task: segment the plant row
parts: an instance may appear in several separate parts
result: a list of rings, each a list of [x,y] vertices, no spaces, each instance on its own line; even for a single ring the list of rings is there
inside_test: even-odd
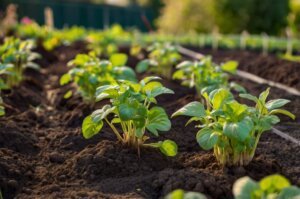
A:
[[[51,50],[63,44],[66,45],[70,44],[76,41],[84,41],[89,43],[90,47],[95,51],[98,46],[102,46],[99,53],[105,53],[106,50],[109,52],[117,50],[116,45],[116,41],[118,44],[131,43],[138,43],[143,46],[151,44],[155,41],[164,42],[170,42],[185,45],[190,45],[198,47],[209,47],[215,49],[219,48],[232,49],[247,49],[260,50],[264,52],[280,51],[284,51],[288,54],[299,51],[300,42],[296,39],[292,39],[273,37],[265,35],[253,35],[245,34],[237,35],[207,34],[168,35],[166,34],[147,34],[139,33],[137,30],[125,31],[119,25],[115,25],[108,29],[102,31],[90,29],[86,29],[82,27],[77,27],[65,28],[60,30],[47,28],[49,27],[41,26],[28,18],[26,18],[16,27],[14,31],[19,37],[32,38],[38,39],[47,50]],[[103,47],[108,48],[103,51]]]
[[[171,117],[184,116],[192,117],[187,123],[194,123],[199,130],[196,136],[196,140],[203,149],[208,150],[213,149],[215,156],[219,163],[226,166],[237,165],[247,165],[253,158],[260,138],[262,134],[280,121],[278,114],[283,114],[295,119],[294,115],[281,107],[290,102],[284,98],[267,101],[269,89],[263,92],[257,97],[250,94],[241,86],[229,81],[228,73],[235,73],[238,63],[231,61],[219,65],[212,62],[211,57],[205,57],[196,61],[184,61],[180,63],[181,57],[176,47],[168,43],[156,43],[148,48],[148,58],[139,62],[136,67],[137,72],[150,72],[168,79],[176,79],[181,81],[183,85],[195,88],[200,101],[191,102],[174,113]],[[67,73],[61,77],[60,82],[63,85],[73,81],[78,91],[87,102],[93,103],[104,100],[109,103],[96,111],[83,120],[82,131],[85,138],[90,138],[101,131],[104,123],[108,124],[120,142],[135,147],[140,151],[140,147],[157,147],[165,154],[169,156],[176,156],[177,148],[175,142],[168,140],[164,142],[148,143],[150,138],[146,133],[147,130],[152,136],[159,136],[160,132],[170,131],[171,123],[164,109],[158,105],[157,96],[164,94],[173,94],[173,91],[165,87],[159,82],[160,78],[155,76],[148,76],[138,82],[133,70],[125,65],[127,61],[127,55],[118,53],[111,56],[109,60],[99,59],[96,53],[91,52],[87,54],[80,54],[68,64],[74,67]],[[238,91],[240,97],[254,102],[254,106],[248,106],[237,101],[230,90]],[[65,97],[72,96],[68,91]],[[175,71],[172,69],[176,64]]]

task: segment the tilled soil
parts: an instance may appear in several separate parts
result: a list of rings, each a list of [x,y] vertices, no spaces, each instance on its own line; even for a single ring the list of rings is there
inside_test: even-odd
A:
[[[269,54],[267,57],[260,52],[252,51],[230,50],[222,50],[216,51],[209,49],[198,49],[194,47],[187,47],[203,54],[209,54],[213,56],[215,61],[220,62],[222,61],[233,60],[240,62],[239,69],[255,74],[266,79],[284,84],[295,88],[300,90],[300,62],[294,62],[281,59],[275,54]]]
[[[61,47],[50,53],[40,49],[36,49],[43,55],[44,59],[39,61],[42,67],[41,72],[31,71],[26,71],[26,78],[22,84],[10,92],[4,93],[4,100],[7,105],[7,115],[0,120],[0,185],[4,198],[123,198],[161,198],[174,189],[181,188],[186,190],[202,192],[210,198],[232,198],[231,190],[233,182],[238,178],[247,175],[257,180],[267,175],[275,173],[281,173],[291,180],[296,185],[300,186],[300,148],[270,132],[266,132],[262,137],[254,159],[247,167],[229,168],[223,168],[217,164],[212,152],[202,150],[195,141],[196,130],[193,125],[185,126],[187,118],[179,117],[172,120],[172,127],[171,131],[162,135],[159,139],[171,139],[177,142],[179,149],[178,155],[174,158],[165,157],[155,150],[149,149],[142,149],[140,159],[136,151],[118,143],[112,132],[107,126],[96,136],[86,141],[81,134],[81,125],[83,118],[94,110],[77,95],[68,100],[63,99],[64,94],[71,86],[60,87],[58,83],[59,77],[68,70],[66,63],[78,53],[85,51],[83,44],[78,43],[70,47]],[[175,91],[175,95],[166,95],[159,98],[159,104],[163,106],[169,115],[190,101],[197,100],[193,89],[184,88],[177,82],[163,80],[163,84]],[[283,91],[276,89],[272,89],[272,97],[290,98],[293,102],[286,107],[300,118],[300,98],[287,94]],[[259,85],[233,76],[233,80],[243,85],[253,94],[257,94],[266,88],[266,85]],[[290,120],[282,116],[283,122],[280,126],[292,134],[297,128],[289,128]],[[264,65],[264,61],[256,61],[258,68]],[[243,57],[246,52],[242,52],[239,57]],[[291,123],[297,125],[299,119]]]

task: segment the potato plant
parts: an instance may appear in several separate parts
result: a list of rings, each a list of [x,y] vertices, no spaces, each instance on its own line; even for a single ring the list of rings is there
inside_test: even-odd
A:
[[[219,163],[225,166],[240,166],[247,165],[253,158],[260,138],[263,132],[271,129],[273,125],[277,124],[281,120],[275,114],[283,114],[295,119],[294,115],[286,110],[280,108],[289,102],[289,100],[281,99],[266,101],[269,94],[269,89],[261,93],[258,98],[249,94],[240,94],[241,97],[249,99],[256,103],[256,107],[250,107],[240,103],[235,100],[229,90],[222,88],[212,91],[209,96],[207,93],[202,94],[206,101],[205,105],[197,101],[189,103],[174,113],[172,117],[182,115],[192,117],[188,122],[196,121],[201,123],[196,127],[200,128],[196,136],[197,141],[204,150],[214,149],[214,154]]]
[[[169,43],[154,43],[146,49],[150,52],[148,57],[150,58],[140,61],[136,67],[136,71],[140,73],[148,71],[151,71],[166,78],[171,79],[172,75],[173,66],[177,64],[180,61],[181,57],[176,46],[172,45]]]
[[[288,199],[296,199],[300,197],[300,188],[291,185],[289,181],[284,177],[280,175],[276,174],[265,177],[261,181],[257,182],[246,176],[239,179],[235,182],[233,188],[233,192],[235,199],[257,199],[265,198]]]
[[[267,176],[262,179],[258,182],[254,181],[254,180],[247,176],[241,178],[235,181],[233,188],[233,194],[235,199],[292,199],[296,199],[300,197],[300,189],[297,187],[292,185],[285,177],[278,174],[272,174],[274,175]],[[206,199],[205,195],[201,193],[195,192],[186,192],[181,189],[177,189],[168,194],[164,199]]]
[[[92,53],[88,54],[79,54],[72,60],[67,64],[70,66],[75,66],[60,78],[60,84],[63,85],[73,81],[76,85],[80,94],[81,94],[84,99],[92,103],[95,102],[95,95],[97,87],[104,85],[115,84],[117,83],[117,80],[127,80],[136,81],[135,71],[125,65],[127,61],[127,55],[123,54],[113,54],[110,58],[110,60],[100,60],[95,54]],[[65,96],[66,98],[70,97],[72,93],[68,91]]]
[[[156,104],[157,102],[155,98],[162,94],[173,94],[173,91],[165,87],[158,81],[159,77],[146,77],[138,83],[127,81],[122,81],[117,85],[106,85],[98,87],[96,93],[97,102],[106,99],[110,99],[110,103],[95,111],[84,119],[82,126],[82,131],[83,135],[87,140],[100,132],[105,122],[109,125],[119,141],[124,144],[132,147],[137,148],[139,155],[141,146],[157,148],[164,154],[167,156],[175,156],[177,152],[177,147],[176,143],[170,140],[160,141],[156,143],[146,143],[150,137],[145,134],[146,130],[154,136],[159,136],[160,131],[164,132],[170,130],[171,126],[171,123],[164,109],[158,106],[151,106],[152,104]],[[116,124],[120,126],[122,130],[122,133],[116,128]],[[110,115],[114,117],[107,117]]]
[[[39,69],[39,66],[33,61],[41,56],[38,53],[32,52],[35,44],[32,40],[28,40],[22,41],[16,38],[11,37],[5,39],[4,44],[0,46],[0,59],[1,71],[1,75],[5,84],[8,88],[12,88],[13,86],[17,86],[23,79],[23,73],[26,68],[30,68]]]
[[[229,77],[228,72],[233,74],[237,72],[236,71],[238,64],[236,61],[229,61],[220,65],[218,65],[212,62],[212,57],[208,56],[198,61],[184,61],[177,65],[176,70],[173,75],[173,79],[177,79],[182,81],[182,85],[187,86],[191,88],[195,87],[198,94],[201,98],[201,93],[205,93],[205,92],[209,93],[214,90],[220,88],[232,88],[240,92],[245,92],[245,89],[239,85],[233,82],[229,83],[228,81]]]

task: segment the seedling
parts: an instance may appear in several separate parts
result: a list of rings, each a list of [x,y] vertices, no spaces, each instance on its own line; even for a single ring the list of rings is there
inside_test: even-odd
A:
[[[6,38],[3,45],[0,48],[0,60],[1,70],[6,71],[2,73],[4,82],[7,87],[10,88],[19,84],[23,79],[23,73],[26,68],[30,68],[39,69],[39,66],[33,61],[41,56],[31,50],[34,48],[34,41],[30,40],[21,41],[20,39],[16,39],[11,37],[12,38]]]
[[[75,59],[71,60],[68,64],[70,66],[75,66],[69,72],[63,75],[60,80],[60,84],[64,85],[72,81],[76,84],[79,92],[84,99],[92,103],[95,102],[95,94],[97,87],[104,85],[115,84],[117,83],[117,80],[127,80],[136,81],[135,73],[130,67],[124,66],[127,61],[127,56],[124,54],[115,54],[111,56],[110,61],[106,60],[101,60],[97,58],[95,54],[89,53],[91,54],[78,54]],[[65,94],[65,98],[71,97],[72,93],[70,91]]]
[[[233,189],[233,193],[235,197],[235,199],[260,199],[265,198],[288,199],[295,199],[300,197],[300,190],[297,186],[292,186],[288,180],[284,177],[280,175],[276,174],[275,175],[271,175],[264,178],[258,182],[255,181],[248,177],[244,177],[237,180],[234,184]]]
[[[159,81],[159,77],[146,77],[138,83],[127,81],[121,81],[119,85],[105,85],[97,88],[96,97],[98,102],[104,99],[110,99],[110,103],[95,111],[84,119],[82,126],[82,131],[83,135],[87,140],[100,132],[105,121],[110,126],[113,132],[121,143],[122,143],[138,149],[138,154],[140,154],[140,147],[143,146],[157,148],[164,154],[168,156],[175,156],[177,152],[177,147],[176,143],[170,140],[160,141],[156,143],[145,143],[150,138],[145,134],[146,130],[154,136],[159,136],[159,131],[168,131],[171,127],[171,123],[164,109],[158,106],[151,106],[152,104],[156,104],[157,102],[155,98],[162,94],[173,94],[173,91],[165,87]],[[116,128],[116,124],[120,126],[122,130],[122,133]],[[110,114],[114,116],[113,118],[108,117]]]
[[[209,96],[207,93],[202,94],[206,101],[206,110],[204,104],[196,101],[188,104],[174,113],[172,117],[181,115],[190,116],[191,118],[187,124],[194,121],[200,122],[200,124],[196,127],[201,128],[198,132],[196,136],[197,141],[203,149],[208,150],[213,148],[215,156],[219,163],[225,166],[240,166],[247,165],[253,158],[261,135],[264,132],[271,129],[273,125],[277,124],[280,120],[276,115],[277,113],[283,114],[295,119],[295,117],[292,113],[280,108],[289,102],[289,100],[281,99],[272,100],[267,102],[266,101],[269,94],[269,89],[261,93],[258,98],[249,94],[240,94],[241,97],[249,99],[256,103],[256,107],[249,107],[234,100],[233,95],[226,89],[223,88],[212,91]]]
[[[195,192],[185,192],[185,191],[181,189],[176,189],[178,190],[175,190],[170,193],[165,197],[163,198],[166,199],[207,199],[207,198],[204,194]]]
[[[201,98],[202,93],[209,93],[214,90],[220,88],[232,88],[240,92],[245,92],[245,89],[239,85],[233,82],[229,83],[228,81],[229,77],[228,72],[233,74],[237,72],[236,71],[238,64],[236,61],[229,61],[223,64],[219,65],[214,64],[210,56],[208,56],[198,61],[193,62],[191,61],[184,61],[176,66],[177,71],[173,75],[173,79],[178,79],[182,81],[182,85],[187,86],[191,88],[195,87],[198,94]]]
[[[146,59],[138,63],[137,68],[136,66],[136,71],[140,73],[147,71],[151,71],[166,78],[171,79],[173,66],[180,61],[181,57],[179,53],[177,48],[169,43],[155,43],[147,49],[150,53],[149,54],[149,59]]]

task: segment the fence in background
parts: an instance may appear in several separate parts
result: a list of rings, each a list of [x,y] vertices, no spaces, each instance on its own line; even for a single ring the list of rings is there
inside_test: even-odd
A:
[[[54,16],[54,21],[55,27],[60,28],[66,26],[70,26],[74,25],[83,26],[89,28],[94,28],[101,29],[109,26],[113,24],[117,23],[127,28],[130,27],[134,27],[139,29],[142,31],[147,31],[147,28],[142,18],[143,14],[151,22],[154,18],[154,14],[152,10],[135,6],[133,7],[122,7],[109,5],[88,3],[80,2],[73,2],[65,0],[0,0],[0,9],[3,11],[8,4],[13,3],[18,5],[18,14],[19,18],[27,16],[36,20],[40,24],[44,24],[44,9],[48,7],[52,8]]]

